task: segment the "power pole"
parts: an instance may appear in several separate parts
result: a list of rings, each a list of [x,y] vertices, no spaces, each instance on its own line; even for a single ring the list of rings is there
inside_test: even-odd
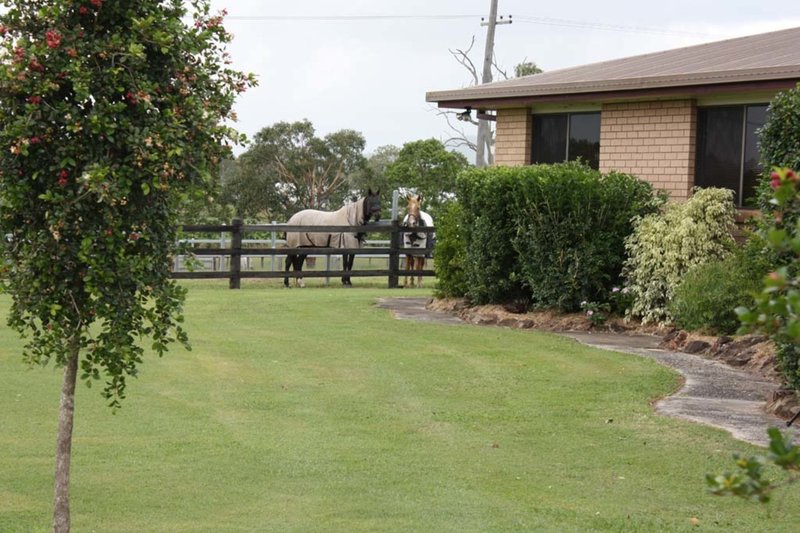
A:
[[[487,26],[487,30],[482,77],[481,84],[492,83],[492,68],[494,56],[494,47],[495,27],[499,24],[508,24],[512,23],[511,16],[506,20],[497,20],[497,16],[498,0],[491,0],[489,18],[485,23],[482,18],[481,26]],[[491,152],[491,131],[489,121],[479,119],[476,147],[476,166],[480,167],[486,166],[487,162],[486,154]]]

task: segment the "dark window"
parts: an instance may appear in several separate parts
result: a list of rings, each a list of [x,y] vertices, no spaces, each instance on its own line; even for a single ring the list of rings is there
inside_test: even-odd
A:
[[[766,119],[766,105],[752,105],[699,108],[697,120],[697,146],[695,180],[695,185],[703,187],[717,187],[728,188],[734,191],[735,202],[741,206],[754,195],[754,190],[760,170],[756,131],[763,125]]]
[[[565,161],[567,156],[566,148],[567,122],[567,114],[560,114],[558,115],[535,115],[533,119],[533,127],[532,160],[535,163],[557,163]]]
[[[577,113],[573,114],[555,114],[533,115],[532,163],[556,163],[575,160],[580,158],[594,169],[599,169],[600,121],[600,113]]]
[[[591,168],[598,169],[599,165],[600,133],[600,113],[587,113],[583,114],[570,114],[568,152],[567,159],[571,161],[580,158],[587,162]]]

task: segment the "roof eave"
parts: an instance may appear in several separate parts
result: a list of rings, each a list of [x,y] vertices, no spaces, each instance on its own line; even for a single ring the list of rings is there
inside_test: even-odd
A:
[[[552,103],[594,102],[600,103],[629,100],[640,100],[650,98],[689,98],[705,96],[713,94],[729,94],[741,92],[774,92],[794,88],[800,81],[800,71],[789,77],[778,79],[763,79],[723,83],[707,83],[637,88],[611,88],[600,90],[575,90],[571,92],[541,92],[537,94],[499,95],[478,95],[471,97],[467,91],[451,91],[431,92],[426,94],[426,101],[437,103],[439,108],[472,108],[489,110],[518,107],[525,107],[537,104]]]

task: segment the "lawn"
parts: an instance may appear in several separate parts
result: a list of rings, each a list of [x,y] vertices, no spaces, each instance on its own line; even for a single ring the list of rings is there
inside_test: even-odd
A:
[[[447,326],[395,320],[372,304],[378,296],[429,295],[426,290],[391,290],[380,288],[339,288],[279,289],[273,284],[243,281],[243,290],[227,291],[227,282],[188,282],[187,324],[194,350],[175,348],[163,358],[147,357],[139,379],[131,381],[123,409],[114,415],[105,407],[98,387],[78,389],[73,455],[72,502],[73,531],[180,532],[263,531],[795,531],[800,520],[800,498],[795,487],[783,492],[769,507],[706,494],[703,474],[730,468],[732,451],[748,454],[764,451],[734,440],[722,431],[655,415],[649,402],[678,388],[679,376],[647,359],[589,348],[550,334],[473,326]],[[0,531],[49,531],[60,372],[51,368],[27,370],[20,359],[21,340],[0,324]],[[1,323],[10,299],[0,296]]]

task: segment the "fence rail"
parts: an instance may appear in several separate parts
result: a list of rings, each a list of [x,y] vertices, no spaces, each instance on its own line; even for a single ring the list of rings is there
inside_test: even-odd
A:
[[[435,277],[435,270],[400,270],[400,258],[410,253],[420,253],[420,248],[404,248],[402,235],[408,231],[396,221],[385,221],[357,226],[318,226],[275,224],[243,224],[240,219],[234,219],[230,225],[183,225],[183,233],[211,233],[230,234],[229,240],[221,238],[219,247],[192,247],[189,252],[195,256],[226,256],[230,258],[228,271],[192,271],[180,272],[175,269],[172,274],[173,279],[229,279],[230,289],[239,289],[242,278],[267,279],[277,279],[287,277],[329,278],[343,276],[343,270],[323,270],[305,271],[301,273],[278,271],[257,271],[241,270],[241,257],[274,257],[295,254],[330,256],[353,254],[357,256],[388,256],[388,269],[352,270],[346,274],[351,277],[387,277],[389,288],[398,287],[400,276]],[[359,248],[298,248],[278,247],[275,234],[289,232],[374,233],[389,234],[388,246],[375,246]],[[273,233],[272,247],[246,247],[244,236],[248,233]],[[435,227],[415,227],[415,233],[434,233]],[[210,239],[196,239],[206,245]],[[184,239],[189,244],[195,239]],[[266,241],[258,239],[259,244]]]

